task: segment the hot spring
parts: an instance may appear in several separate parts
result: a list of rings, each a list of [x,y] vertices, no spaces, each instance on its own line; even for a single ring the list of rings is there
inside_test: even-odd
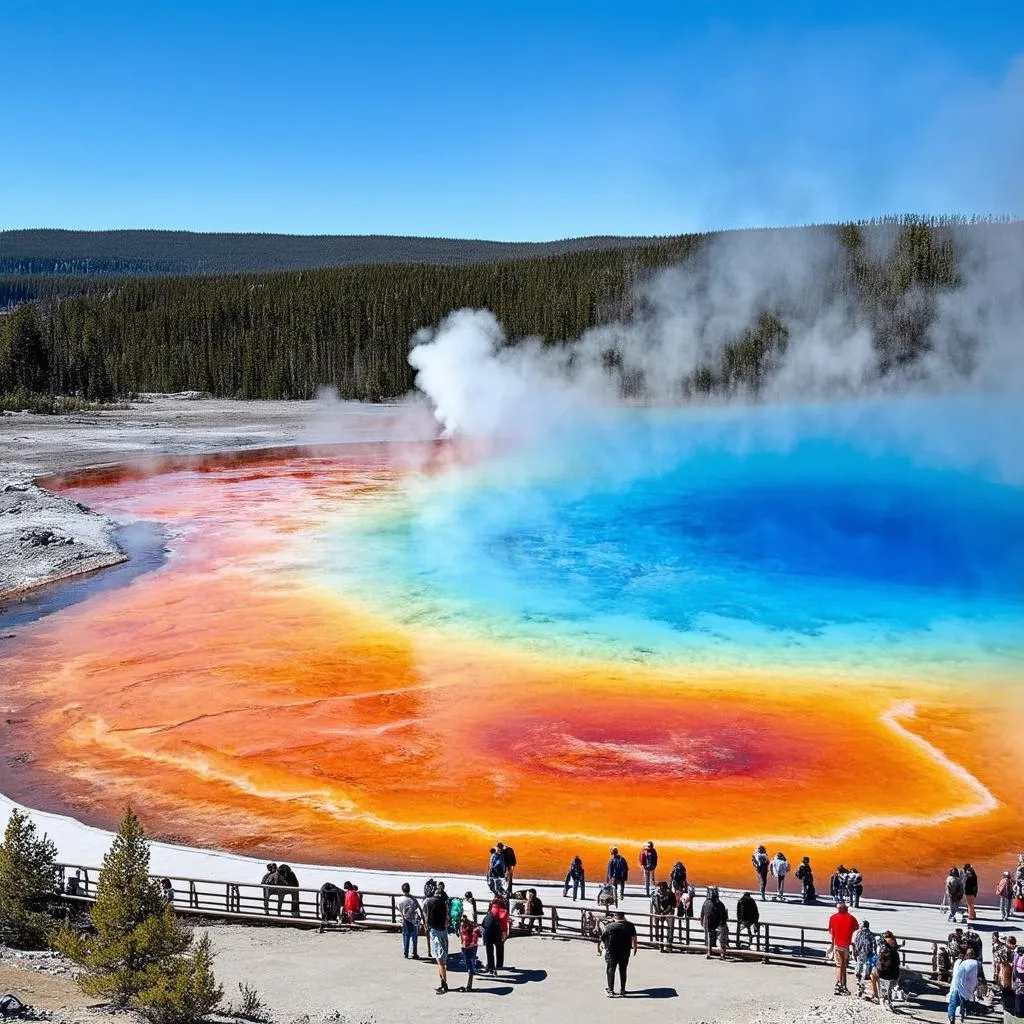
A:
[[[0,675],[30,761],[5,772],[9,795],[108,826],[131,801],[155,834],[201,845],[366,866],[481,871],[494,838],[514,842],[525,874],[557,877],[575,852],[596,869],[612,842],[628,848],[653,838],[668,860],[683,859],[697,881],[746,882],[754,844],[859,866],[874,893],[889,887],[933,896],[949,863],[971,859],[991,878],[1020,843],[1020,667],[1024,662],[1024,461],[1018,454],[1021,413],[996,401],[922,399],[847,405],[594,413],[528,443],[358,446],[282,450],[87,472],[50,485],[119,520],[161,523],[172,549],[165,565],[32,623],[0,650]]]

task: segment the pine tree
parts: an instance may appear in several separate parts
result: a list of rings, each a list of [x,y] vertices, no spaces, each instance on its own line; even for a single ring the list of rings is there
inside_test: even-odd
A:
[[[14,808],[9,818],[0,852],[0,942],[13,948],[32,949],[45,948],[54,923],[50,913],[56,903],[60,887],[55,844],[44,834],[40,839],[35,825],[24,812]]]
[[[156,881],[149,876],[149,846],[138,818],[129,807],[125,813],[110,851],[104,857],[92,917],[97,933],[93,936],[78,935],[65,925],[57,937],[55,946],[84,968],[79,981],[86,993],[107,997],[115,1008],[131,1007],[164,1024],[184,1024],[201,1019],[219,1003],[222,991],[213,978],[209,942],[201,942],[193,951],[191,930],[177,921],[171,908],[165,904]]]

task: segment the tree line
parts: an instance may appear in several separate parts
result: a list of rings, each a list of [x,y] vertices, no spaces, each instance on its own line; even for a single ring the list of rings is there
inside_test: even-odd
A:
[[[98,402],[142,392],[201,391],[223,397],[300,399],[312,397],[321,385],[335,386],[342,398],[378,401],[402,396],[414,385],[407,357],[412,337],[422,328],[437,324],[451,310],[464,307],[492,309],[512,339],[533,336],[557,346],[599,325],[633,317],[639,284],[661,267],[697,259],[711,235],[688,235],[632,247],[568,252],[544,257],[457,266],[388,263],[280,273],[128,278],[14,278],[0,283],[21,304],[0,319],[0,393],[71,395]],[[873,327],[880,374],[917,359],[925,349],[938,295],[961,283],[959,241],[965,232],[1000,229],[910,218],[878,225],[854,224],[799,229],[832,235],[840,242],[838,263],[820,269],[828,292],[847,295]],[[701,367],[691,379],[679,382],[681,393],[757,389],[790,335],[785,310],[765,309],[726,348],[720,362]],[[643,396],[643,382],[623,380],[623,393]]]

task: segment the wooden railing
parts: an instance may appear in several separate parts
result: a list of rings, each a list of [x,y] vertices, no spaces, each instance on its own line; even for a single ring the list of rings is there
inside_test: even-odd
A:
[[[360,889],[365,917],[353,923],[324,921],[320,889],[266,886],[256,883],[163,876],[153,878],[170,878],[174,892],[173,909],[183,915],[246,921],[293,927],[399,930],[402,925],[397,905],[403,894]],[[769,962],[825,963],[831,939],[825,927],[762,920],[752,937],[734,921],[730,924],[731,955]],[[590,924],[603,918],[605,912],[592,904],[547,903],[534,929],[527,929],[527,914],[513,913],[513,935],[537,934],[584,941],[595,941]],[[628,912],[627,916],[638,929],[640,945],[670,952],[696,952],[705,950],[705,934],[696,918]],[[936,975],[939,940],[899,936],[904,967],[927,976]],[[60,864],[63,884],[78,872],[80,892],[66,899],[87,904],[95,899],[99,869]],[[481,919],[491,900],[490,894],[476,902],[476,920]]]

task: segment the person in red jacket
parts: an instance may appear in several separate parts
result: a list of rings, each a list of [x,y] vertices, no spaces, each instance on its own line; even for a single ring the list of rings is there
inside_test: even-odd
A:
[[[344,918],[350,924],[363,918],[363,902],[357,886],[353,883],[345,882],[344,911]]]
[[[841,901],[837,904],[837,911],[829,919],[828,929],[832,940],[836,972],[835,994],[849,994],[847,983],[847,973],[850,955],[850,948],[853,937],[859,926],[855,917],[849,913],[846,903]]]

